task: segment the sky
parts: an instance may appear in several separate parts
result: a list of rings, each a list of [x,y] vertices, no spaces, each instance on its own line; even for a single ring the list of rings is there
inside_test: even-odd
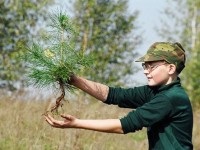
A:
[[[145,48],[148,48],[154,41],[164,40],[162,39],[156,35],[155,26],[159,26],[160,24],[160,22],[159,21],[162,16],[161,12],[166,6],[166,0],[129,0],[129,11],[130,13],[136,10],[140,11],[139,12],[138,20],[140,25],[141,30],[145,31],[144,32],[144,42],[142,46]]]
[[[129,0],[129,7],[128,12],[132,13],[137,10],[140,12],[138,18],[138,24],[140,24],[140,27],[143,32],[144,30],[144,34],[143,36],[145,37],[143,43],[140,48],[139,53],[140,51],[142,55],[146,50],[153,42],[163,40],[157,36],[155,31],[154,29],[155,25],[159,25],[159,21],[161,16],[161,12],[165,7],[166,3],[167,4],[166,0]],[[64,5],[70,1],[60,0],[56,0],[55,10],[56,9],[60,7],[62,8],[63,6]],[[66,8],[70,10],[70,7]]]
[[[165,8],[167,3],[166,0],[129,0],[129,12],[131,13],[137,10],[139,11],[138,22],[141,31],[143,31],[143,43],[137,49],[138,52],[140,56],[144,55],[152,43],[159,41],[164,41],[164,39],[163,39],[157,35],[155,28],[154,30],[155,27],[160,25],[160,23],[159,21],[162,16],[161,11]],[[135,76],[134,74],[133,80],[137,80],[141,84],[145,84],[146,82],[146,78],[144,74],[143,75],[143,70],[140,70]],[[136,63],[137,65],[141,65],[141,63]]]

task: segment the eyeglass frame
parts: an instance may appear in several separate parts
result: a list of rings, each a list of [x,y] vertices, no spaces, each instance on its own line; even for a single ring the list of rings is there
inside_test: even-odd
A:
[[[158,67],[166,64],[170,64],[165,61],[165,62],[161,64],[149,65],[149,63],[147,67],[147,64],[144,63],[146,62],[142,63],[142,66],[144,70],[149,70],[147,71],[151,72],[157,68]]]

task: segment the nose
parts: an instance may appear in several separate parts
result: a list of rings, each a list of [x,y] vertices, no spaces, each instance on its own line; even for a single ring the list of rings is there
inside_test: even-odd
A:
[[[150,73],[149,72],[148,69],[144,69],[143,73],[146,75]]]

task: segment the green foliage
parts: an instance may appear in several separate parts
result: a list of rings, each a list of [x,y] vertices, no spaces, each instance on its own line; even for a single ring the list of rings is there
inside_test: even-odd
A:
[[[0,72],[1,70],[0,78],[1,82],[3,80],[8,82],[13,87],[13,83],[19,80],[22,80],[22,75],[24,72],[25,67],[24,67],[23,63],[20,58],[21,54],[23,54],[24,50],[24,47],[30,38],[34,36],[34,34],[37,34],[37,30],[35,28],[37,25],[38,20],[44,20],[44,15],[46,10],[42,9],[45,5],[48,6],[48,3],[49,5],[51,1],[43,0],[45,1],[41,2],[38,0],[32,0],[26,1],[22,0],[15,0],[11,1],[1,1],[0,4]]]
[[[51,20],[51,25],[50,23],[51,31],[50,30],[51,36],[48,37],[49,41],[47,45],[39,43],[33,43],[33,45],[26,50],[28,50],[25,56],[25,59],[28,64],[29,69],[28,73],[28,77],[30,78],[31,83],[39,87],[46,87],[52,85],[56,85],[58,81],[62,81],[70,90],[71,86],[67,83],[72,75],[76,73],[76,75],[81,73],[84,67],[89,67],[91,63],[91,58],[87,55],[83,55],[82,50],[76,48],[76,42],[77,32],[73,24],[68,16],[62,12],[50,16]]]
[[[137,12],[130,14],[128,12],[128,0],[115,0],[117,1],[109,0],[104,1],[100,0],[76,0],[74,3],[74,15],[76,24],[80,27],[79,37],[78,41],[79,47],[82,47],[85,51],[85,53],[92,53],[95,60],[94,65],[94,69],[89,71],[84,74],[91,79],[96,80],[103,83],[108,83],[114,85],[128,84],[127,79],[137,71],[137,67],[133,66],[134,59],[137,54],[134,50],[140,44],[141,40],[141,35],[137,35],[135,32],[137,29],[136,22],[137,16]]]
[[[193,59],[188,62],[184,75],[185,81],[184,85],[190,96],[191,100],[195,106],[200,106],[200,73],[199,68],[200,70],[199,60],[197,58],[193,57]],[[200,56],[197,57],[200,58]]]
[[[200,55],[200,30],[197,29],[200,25],[200,14],[198,13],[200,10],[200,5],[199,0],[186,0],[184,9],[185,7],[187,11],[184,16],[183,18],[183,22],[184,26],[182,34],[181,39],[188,51],[187,56],[186,68],[184,72],[183,71],[184,86],[188,92],[192,102],[195,106],[199,106],[200,104],[200,65],[199,61]]]

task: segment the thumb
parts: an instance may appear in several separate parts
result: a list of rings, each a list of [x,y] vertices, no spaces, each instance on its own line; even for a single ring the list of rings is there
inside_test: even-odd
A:
[[[61,114],[61,117],[65,119],[71,120],[72,118],[72,116],[70,115]]]

